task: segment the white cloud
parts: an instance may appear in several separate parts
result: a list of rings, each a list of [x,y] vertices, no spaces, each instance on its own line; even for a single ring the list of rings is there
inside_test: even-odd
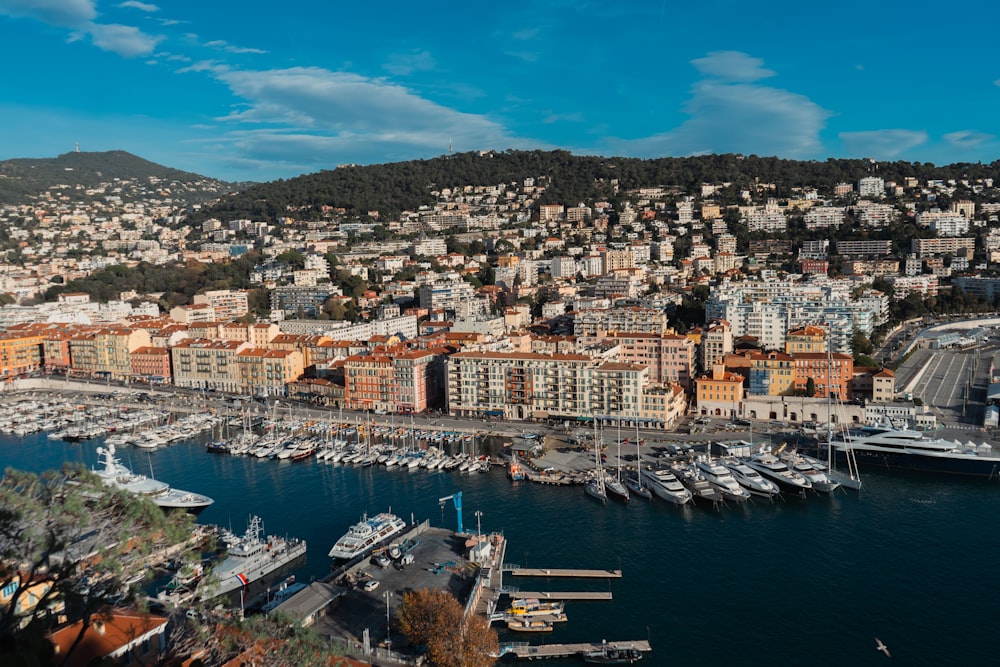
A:
[[[117,6],[123,8],[132,8],[151,13],[160,11],[160,9],[157,5],[141,2],[137,0],[126,0]]]
[[[851,132],[842,132],[839,136],[849,155],[872,157],[878,159],[891,159],[912,148],[925,144],[929,138],[925,131],[901,129],[880,130]]]
[[[745,53],[737,51],[711,51],[707,56],[691,61],[698,71],[705,76],[720,79],[724,81],[748,83],[754,82],[764,78],[768,78],[776,74],[773,70],[762,68],[763,60],[752,57]]]
[[[224,40],[212,40],[205,43],[206,46],[231,53],[238,54],[267,54],[267,51],[260,49],[248,47],[241,47],[231,44]]]
[[[97,14],[94,2],[90,0],[0,0],[0,13],[19,18],[28,18],[38,20],[53,26],[76,28],[81,26],[94,19]]]
[[[642,157],[732,152],[789,157],[810,157],[822,152],[823,148],[818,136],[831,114],[805,96],[782,89],[751,83],[774,73],[761,67],[763,61],[735,52],[717,52],[692,62],[703,73],[711,76],[693,85],[692,95],[684,109],[690,118],[674,129],[660,134],[633,140],[611,139],[608,143],[614,151]]]
[[[319,68],[292,68],[267,71],[216,71],[214,76],[229,86],[233,94],[246,101],[246,106],[219,120],[258,128],[234,130],[229,136],[232,146],[249,159],[278,159],[313,165],[349,161],[382,162],[394,159],[410,159],[414,153],[436,155],[445,152],[450,141],[467,149],[508,146],[524,143],[510,137],[501,125],[483,116],[458,112],[425,99],[403,87],[349,73],[335,72]]]
[[[383,68],[392,74],[399,76],[405,76],[417,71],[427,71],[431,70],[435,67],[436,63],[432,55],[426,51],[421,51],[405,54],[395,54],[391,55],[387,63],[383,64]]]
[[[116,24],[103,24],[91,23],[87,29],[95,46],[103,50],[113,52],[125,57],[129,57],[148,54],[153,52],[157,45],[164,37],[148,35],[136,27]]]
[[[971,130],[963,130],[944,134],[943,139],[951,145],[957,148],[964,149],[974,148],[995,138],[995,135],[980,132]]]

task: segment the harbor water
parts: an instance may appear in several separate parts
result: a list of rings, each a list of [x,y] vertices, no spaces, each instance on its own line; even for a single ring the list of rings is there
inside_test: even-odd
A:
[[[875,665],[888,659],[874,648],[877,636],[890,648],[894,661],[912,665],[994,665],[1000,650],[1000,635],[994,628],[1000,609],[997,559],[1000,554],[1000,482],[868,472],[862,493],[840,492],[715,511],[700,507],[677,508],[655,500],[598,505],[578,487],[552,487],[510,482],[500,469],[477,475],[419,469],[352,468],[313,460],[295,462],[208,454],[201,443],[188,442],[154,450],[120,449],[120,459],[134,470],[216,499],[197,521],[225,525],[242,534],[250,514],[261,515],[266,532],[305,539],[309,546],[306,561],[295,574],[300,582],[322,577],[330,571],[326,554],[333,542],[364,514],[384,511],[454,529],[457,513],[450,502],[441,508],[438,498],[462,491],[465,529],[483,532],[502,531],[508,540],[507,560],[526,567],[623,569],[621,580],[507,579],[507,583],[528,590],[611,590],[612,601],[566,603],[568,622],[543,635],[514,635],[502,630],[501,641],[559,642],[649,639],[653,646],[645,665]],[[98,441],[72,444],[38,435],[0,438],[0,463],[37,473],[73,460],[94,466]],[[547,664],[576,664],[565,659]]]

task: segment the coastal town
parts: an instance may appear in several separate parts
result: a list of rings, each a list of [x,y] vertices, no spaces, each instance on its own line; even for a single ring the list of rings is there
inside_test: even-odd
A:
[[[227,184],[146,177],[79,186],[64,182],[15,203],[1,203],[0,328],[1,432],[20,438],[99,442],[99,482],[194,515],[214,504],[208,490],[181,491],[128,467],[120,453],[197,440],[197,450],[265,459],[462,473],[501,469],[514,486],[524,481],[583,490],[591,499],[706,506],[712,512],[861,489],[858,466],[1000,478],[1000,458],[991,444],[935,436],[950,427],[995,441],[1000,412],[993,364],[1000,255],[1000,194],[991,179],[885,180],[873,162],[860,179],[830,188],[785,188],[756,179],[744,188],[728,182],[625,188],[614,178],[600,185],[607,199],[546,204],[551,177],[530,173],[506,183],[427,186],[436,203],[396,214],[373,209],[359,216],[340,206],[288,206],[278,217],[232,218],[223,214]],[[654,650],[648,637],[541,644],[495,640],[491,622],[510,634],[555,631],[567,600],[611,600],[609,591],[516,591],[503,578],[618,580],[621,568],[530,568],[509,563],[504,532],[463,525],[461,490],[440,498],[441,513],[455,509],[456,531],[385,512],[362,517],[330,550],[331,574],[305,584],[289,573],[308,550],[304,538],[265,533],[260,516],[250,517],[245,535],[198,524],[182,542],[158,543],[127,573],[142,584],[171,567],[170,584],[141,592],[144,610],[116,609],[95,625],[57,613],[69,625],[50,637],[64,651],[90,627],[114,628],[121,652],[145,663],[208,657],[210,649],[167,652],[167,628],[266,613],[322,637],[322,665],[346,655],[362,664],[422,664],[431,639],[406,629],[417,591],[450,590],[460,605],[452,622],[481,658],[461,665],[491,664],[497,658],[574,657],[605,664],[635,663]],[[34,615],[41,583],[12,567],[0,606]],[[203,551],[210,532],[226,549],[205,583],[203,567],[174,567],[179,550]],[[212,664],[247,664],[266,647],[258,640]],[[132,277],[159,272],[179,277],[155,290],[138,290]],[[87,568],[100,550],[88,545]]]

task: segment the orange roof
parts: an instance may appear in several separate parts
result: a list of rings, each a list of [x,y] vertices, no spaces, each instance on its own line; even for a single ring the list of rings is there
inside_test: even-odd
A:
[[[112,612],[108,614],[95,614],[91,616],[91,624],[86,630],[82,639],[67,660],[66,654],[74,643],[82,627],[82,620],[55,631],[49,636],[55,648],[54,664],[71,667],[88,665],[94,660],[108,655],[126,646],[139,643],[148,637],[161,632],[167,622],[166,618],[150,615],[143,615],[136,612]]]

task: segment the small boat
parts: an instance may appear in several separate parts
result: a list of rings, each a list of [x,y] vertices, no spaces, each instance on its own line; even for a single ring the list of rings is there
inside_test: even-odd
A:
[[[209,453],[215,453],[226,454],[231,452],[231,449],[228,443],[223,441],[219,441],[217,442],[210,442],[206,443],[206,451]]]
[[[643,656],[642,652],[633,647],[617,647],[608,645],[605,643],[599,648],[583,652],[582,656],[585,662],[601,664],[630,664],[641,660]]]
[[[551,632],[554,628],[553,623],[549,621],[526,619],[515,619],[507,621],[507,626],[509,630],[520,632]]]
[[[511,481],[521,481],[525,479],[525,473],[518,460],[516,454],[514,454],[508,466],[507,474]]]
[[[512,600],[511,605],[506,611],[507,614],[512,615],[529,617],[534,616],[545,616],[552,615],[557,616],[563,614],[564,610],[564,603],[560,601],[546,601],[544,602],[537,598],[521,598]]]

